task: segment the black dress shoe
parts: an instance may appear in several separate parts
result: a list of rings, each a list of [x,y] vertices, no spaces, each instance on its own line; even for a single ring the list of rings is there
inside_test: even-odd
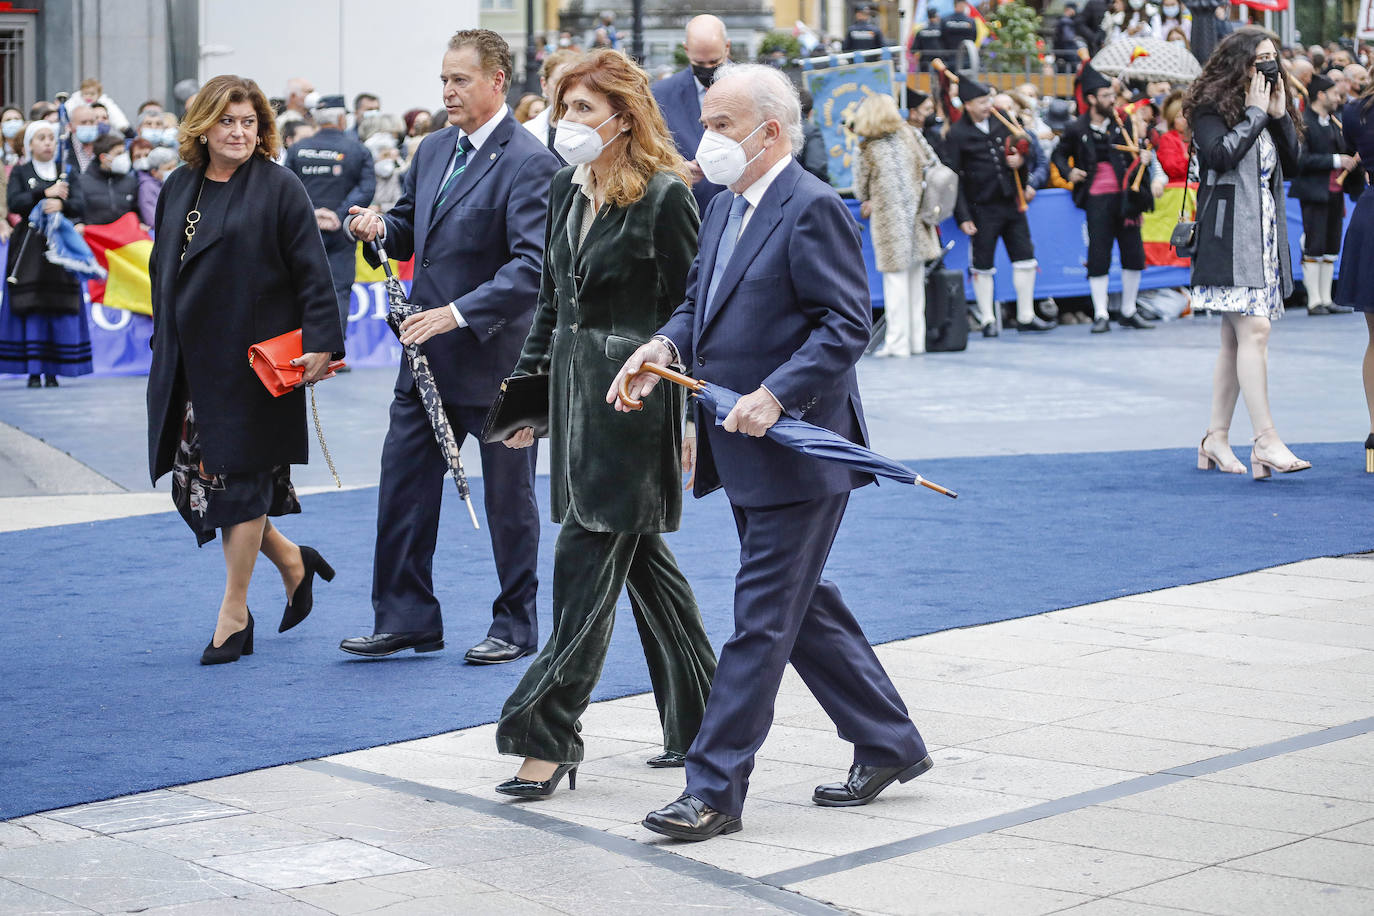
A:
[[[537,650],[533,647],[523,648],[494,637],[490,636],[468,650],[465,655],[465,659],[469,664],[488,665],[506,663],[534,653]]]
[[[872,801],[893,781],[907,782],[919,776],[933,767],[933,759],[928,755],[913,765],[894,767],[877,767],[855,764],[851,768],[845,782],[817,786],[813,795],[813,802],[819,806],[832,807],[844,807],[865,805]]]
[[[414,649],[417,653],[438,651],[444,648],[442,631],[424,631],[388,634],[384,633],[370,636],[345,639],[340,644],[340,649],[351,654],[367,657],[385,657],[406,649]]]
[[[695,796],[685,794],[664,808],[652,812],[645,817],[642,824],[645,828],[665,836],[682,841],[702,841],[718,835],[735,833],[742,829],[741,819],[715,810]]]
[[[1320,304],[1310,305],[1307,308],[1307,313],[1311,316],[1326,315],[1331,313],[1327,305],[1318,303]]]
[[[214,665],[236,662],[241,656],[253,654],[253,640],[254,622],[250,610],[247,624],[243,629],[229,636],[220,647],[215,647],[212,639],[205,649],[200,660],[200,665]]]
[[[1351,306],[1341,305],[1333,303],[1326,303],[1325,306],[1328,314],[1347,314],[1352,313],[1356,310]]]
[[[59,387],[59,382],[57,376],[52,374],[45,375],[44,383],[46,387]]]
[[[523,798],[547,798],[554,792],[564,776],[567,775],[570,790],[575,790],[575,786],[578,764],[560,764],[548,779],[541,781],[527,780],[516,776],[497,786],[494,791],[509,796]]]
[[[982,326],[982,335],[986,338],[994,338],[1000,335],[997,322],[995,321],[990,321]]]
[[[1146,330],[1153,329],[1154,326],[1148,322],[1137,312],[1129,316],[1119,316],[1117,320],[1122,327],[1134,329]]]
[[[1111,328],[1107,318],[1097,318],[1092,321],[1091,333],[1097,334],[1110,332]]]
[[[680,768],[685,766],[685,755],[680,753],[665,751],[665,752],[649,759],[647,765],[654,768]]]
[[[1016,323],[1017,330],[1024,332],[1040,332],[1052,330],[1057,324],[1045,320],[1033,315],[1029,322],[1022,322],[1018,320]]]
[[[310,546],[300,546],[300,550],[304,568],[304,577],[298,585],[286,605],[278,632],[284,633],[303,621],[313,609],[313,579],[317,572],[326,583],[332,581],[335,575],[334,569]]]
[[[40,375],[36,374],[32,374],[28,376],[27,385],[28,388],[41,388],[43,383]]]

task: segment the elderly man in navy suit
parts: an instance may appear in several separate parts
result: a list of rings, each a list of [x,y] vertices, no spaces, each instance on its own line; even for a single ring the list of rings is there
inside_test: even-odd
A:
[[[442,60],[443,93],[450,126],[425,139],[406,175],[402,198],[385,216],[353,206],[348,230],[364,242],[381,238],[389,256],[416,259],[410,300],[426,308],[402,323],[402,343],[421,345],[433,371],[439,392],[460,444],[468,433],[477,437],[502,380],[514,366],[531,323],[541,275],[548,190],[558,162],[544,145],[517,124],[503,100],[513,71],[508,45],[497,33],[479,29],[455,33]],[[443,624],[431,574],[446,467],[407,364],[402,360],[382,455],[372,595],[375,616],[374,635],[343,640],[341,650],[377,658],[409,648],[422,653],[443,648]],[[535,604],[539,522],[533,490],[534,450],[509,450],[498,443],[480,447],[486,514],[500,584],[487,637],[466,653],[469,663],[500,664],[534,652],[538,643]]]
[[[690,20],[686,29],[684,46],[690,67],[656,83],[653,88],[653,93],[680,154],[686,159],[693,178],[693,195],[697,202],[699,212],[704,213],[709,202],[724,187],[705,178],[696,158],[696,151],[703,133],[701,121],[702,99],[712,83],[719,68],[729,62],[730,44],[723,21],[712,15],[699,15]]]
[[[689,276],[686,299],[655,338],[638,349],[617,377],[631,376],[631,393],[641,398],[656,385],[656,377],[638,374],[644,363],[676,364],[744,394],[720,427],[698,406],[695,496],[724,487],[741,541],[741,567],[735,581],[735,631],[722,650],[700,732],[686,758],[686,791],[678,800],[644,818],[646,828],[678,840],[699,840],[737,831],[755,754],[767,735],[783,671],[789,660],[855,752],[846,781],[818,786],[812,800],[822,806],[866,805],[894,781],[908,781],[932,767],[924,744],[897,692],[835,585],[821,575],[851,492],[873,478],[790,450],[762,436],[785,412],[867,444],[855,367],[870,336],[871,310],[856,224],[832,188],[803,170],[791,156],[802,140],[797,93],[779,70],[744,64],[722,71],[703,104],[704,136],[696,155],[707,176],[730,188],[715,198],[702,220],[699,254]],[[606,399],[622,409],[613,386]]]

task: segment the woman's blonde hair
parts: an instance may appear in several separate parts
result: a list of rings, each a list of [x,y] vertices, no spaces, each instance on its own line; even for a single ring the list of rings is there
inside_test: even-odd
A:
[[[894,100],[889,94],[871,94],[860,104],[854,116],[851,130],[863,140],[870,140],[888,136],[900,130],[905,124]]]
[[[207,144],[200,140],[215,125],[232,103],[249,102],[257,115],[257,143],[253,154],[270,161],[276,156],[280,142],[274,116],[265,95],[255,81],[233,75],[221,75],[210,79],[198,92],[180,127],[178,142],[180,158],[193,168],[204,167],[208,162]]]
[[[618,115],[625,142],[624,154],[615,161],[602,188],[607,202],[622,207],[635,203],[644,196],[651,178],[660,171],[671,171],[690,187],[691,177],[684,160],[678,153],[650,87],[649,78],[644,71],[621,52],[602,48],[585,55],[561,76],[554,104],[553,121],[561,120],[568,109],[564,97],[571,88],[581,86],[607,98],[613,112]]]

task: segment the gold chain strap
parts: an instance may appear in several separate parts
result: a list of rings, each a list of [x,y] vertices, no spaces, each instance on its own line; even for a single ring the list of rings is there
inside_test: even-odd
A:
[[[341,482],[323,435],[318,412],[315,394],[314,385],[309,385],[312,414],[318,440],[330,471],[336,484],[336,488],[341,488]]]

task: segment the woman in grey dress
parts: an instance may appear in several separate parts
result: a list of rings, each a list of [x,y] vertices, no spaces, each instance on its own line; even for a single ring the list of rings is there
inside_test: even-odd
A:
[[[1300,128],[1291,114],[1284,70],[1277,58],[1278,39],[1266,30],[1246,26],[1220,42],[1187,96],[1184,114],[1191,123],[1200,178],[1196,252],[1192,260],[1192,307],[1222,313],[1221,346],[1214,372],[1210,423],[1198,450],[1198,469],[1244,474],[1246,469],[1231,450],[1228,433],[1238,396],[1243,393],[1255,433],[1251,462],[1254,479],[1311,468],[1310,463],[1294,456],[1275,431],[1267,391],[1267,351],[1271,322],[1283,316],[1283,301],[1293,288],[1283,204],[1283,173],[1296,171]]]

